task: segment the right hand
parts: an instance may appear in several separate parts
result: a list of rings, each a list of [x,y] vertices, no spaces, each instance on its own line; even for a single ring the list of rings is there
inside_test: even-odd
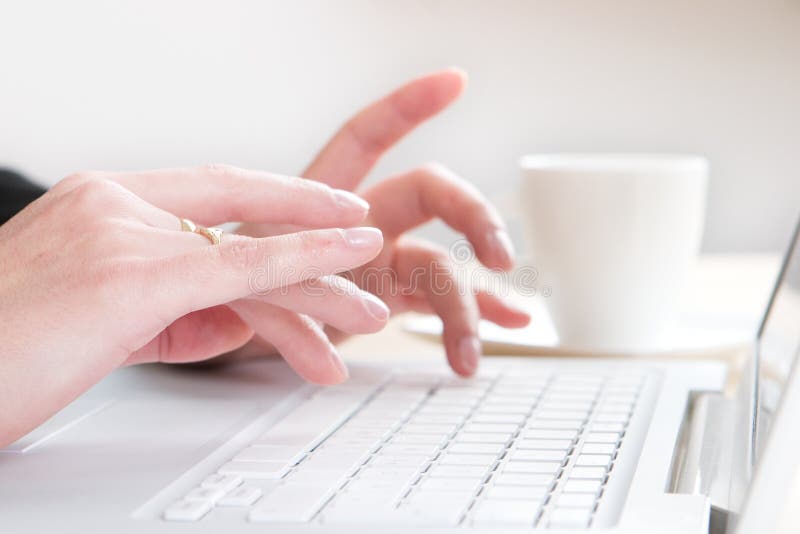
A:
[[[308,180],[278,176],[220,166],[135,173],[85,173],[67,178],[0,228],[0,320],[4,334],[0,356],[0,447],[30,431],[118,366],[152,361],[187,362],[206,359],[242,347],[254,334],[246,320],[248,303],[271,307],[274,338],[270,340],[300,375],[319,383],[337,383],[346,377],[346,368],[315,319],[350,332],[373,332],[383,327],[390,312],[380,300],[333,274],[366,264],[382,250],[382,234],[374,228],[348,228],[364,220],[369,206],[354,195]],[[232,221],[293,224],[322,229],[263,238],[225,234],[220,245],[211,245],[205,237],[180,230],[179,215],[206,226]]]

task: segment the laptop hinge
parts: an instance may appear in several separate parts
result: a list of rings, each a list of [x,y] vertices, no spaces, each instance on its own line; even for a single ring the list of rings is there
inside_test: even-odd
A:
[[[673,493],[700,494],[710,497],[712,508],[720,513],[729,510],[729,499],[733,450],[731,442],[733,418],[733,402],[718,392],[694,392],[688,406],[673,464],[673,475],[671,489]]]

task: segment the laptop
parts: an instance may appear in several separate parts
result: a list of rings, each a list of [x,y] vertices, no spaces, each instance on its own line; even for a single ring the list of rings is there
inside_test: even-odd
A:
[[[401,362],[354,366],[348,383],[330,388],[303,383],[280,360],[256,361],[213,369],[143,365],[119,370],[28,435],[0,452],[0,530],[5,533],[60,532],[170,533],[269,532],[293,533],[328,532],[521,532],[529,530],[636,532],[771,532],[795,479],[800,433],[792,415],[800,412],[800,374],[794,370],[800,346],[800,246],[796,232],[736,392],[724,392],[729,370],[722,362],[549,358],[487,358],[475,379],[457,379],[441,363],[411,364]]]

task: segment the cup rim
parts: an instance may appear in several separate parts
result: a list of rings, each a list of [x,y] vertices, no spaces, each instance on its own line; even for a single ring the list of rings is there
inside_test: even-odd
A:
[[[618,172],[638,172],[642,171],[653,172],[708,172],[708,159],[704,156],[693,154],[659,153],[598,153],[555,153],[529,154],[522,156],[519,160],[519,167],[524,170],[586,171],[597,172],[607,171]]]

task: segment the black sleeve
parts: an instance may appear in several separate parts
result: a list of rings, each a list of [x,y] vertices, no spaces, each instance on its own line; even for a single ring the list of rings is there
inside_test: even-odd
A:
[[[40,196],[45,193],[45,189],[27,180],[20,175],[9,170],[0,169],[0,224],[3,224],[10,219],[29,204]]]

